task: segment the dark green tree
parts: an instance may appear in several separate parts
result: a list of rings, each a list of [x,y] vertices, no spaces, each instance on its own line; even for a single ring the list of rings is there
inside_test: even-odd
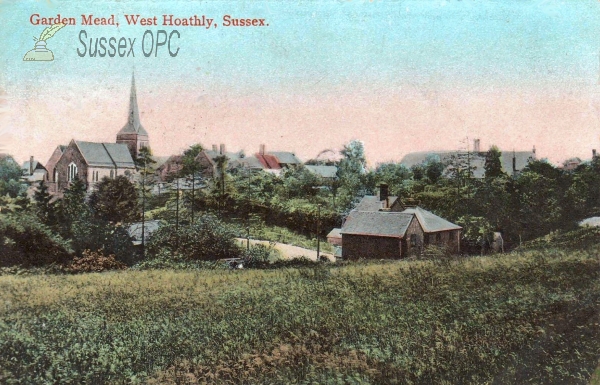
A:
[[[484,165],[485,173],[485,178],[490,179],[497,178],[505,174],[502,169],[501,156],[501,152],[496,145],[492,145],[485,155],[485,161]]]
[[[34,210],[37,216],[41,222],[51,227],[55,227],[57,224],[56,209],[55,205],[51,201],[53,196],[49,194],[47,186],[41,181],[38,187],[35,191],[33,196],[34,202]]]
[[[24,193],[25,187],[21,180],[22,172],[21,168],[11,155],[8,156],[0,157],[0,196],[5,196],[7,195],[12,198],[15,198]]]
[[[121,175],[113,179],[108,178],[104,178],[97,184],[95,189],[90,196],[89,203],[93,211],[95,216],[103,220],[115,223],[122,222],[129,222],[139,218],[138,196],[135,185],[125,176]]]

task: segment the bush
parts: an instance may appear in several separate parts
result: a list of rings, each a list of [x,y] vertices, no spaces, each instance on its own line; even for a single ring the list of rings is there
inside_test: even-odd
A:
[[[115,225],[98,219],[86,219],[74,223],[72,226],[72,240],[73,248],[77,255],[83,255],[85,250],[103,250],[105,253],[114,255],[115,259],[126,264],[131,265],[136,262],[136,255],[131,238],[124,227],[119,225]]]
[[[278,254],[277,252],[271,244],[269,246],[262,244],[256,244],[251,246],[249,250],[246,251],[243,261],[243,266],[246,268],[265,268],[269,265],[271,258],[272,254]]]
[[[84,250],[81,257],[75,257],[68,267],[67,270],[72,273],[99,272],[110,270],[122,270],[127,268],[126,265],[116,260],[115,255],[111,255],[105,256],[102,250],[94,251]]]
[[[194,224],[190,225],[180,225],[176,231],[175,226],[162,226],[149,237],[147,249],[150,255],[158,256],[161,252],[168,252],[172,255],[179,255],[186,260],[212,261],[220,259],[240,257],[241,251],[235,241],[235,232],[228,226],[220,221],[215,217],[211,215],[205,215],[198,218]]]
[[[53,263],[62,264],[68,262],[71,257],[71,250],[68,243],[59,236],[55,234],[35,217],[31,215],[23,214],[16,216],[0,216],[0,266],[9,266],[20,265],[24,267],[32,267],[48,265]]]

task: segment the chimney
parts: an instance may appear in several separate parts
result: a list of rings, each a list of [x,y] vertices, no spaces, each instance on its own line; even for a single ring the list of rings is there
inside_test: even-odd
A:
[[[260,144],[259,149],[259,155],[263,155],[264,156],[266,151],[265,150],[265,144]]]
[[[474,139],[473,147],[473,151],[476,152],[480,152],[480,139]]]
[[[533,155],[534,160],[536,157],[536,148],[534,144],[532,151]]]
[[[389,204],[389,188],[387,184],[383,183],[381,183],[379,187],[379,200],[381,201],[385,201],[384,206],[384,208],[388,208]]]
[[[216,144],[213,144],[212,146],[212,150],[213,152],[217,152],[218,150],[218,148]]]
[[[33,170],[34,157],[32,156],[30,156],[29,167],[29,174],[30,176],[34,174],[33,173],[34,169]]]
[[[512,167],[513,171],[513,175],[516,175],[517,170],[516,167],[516,156],[514,150],[513,150]]]
[[[224,155],[226,151],[225,150],[225,146],[224,144],[220,144],[220,149],[219,151],[220,155]]]
[[[593,160],[596,159],[597,155],[596,149],[592,149],[592,154],[593,154],[592,158]]]

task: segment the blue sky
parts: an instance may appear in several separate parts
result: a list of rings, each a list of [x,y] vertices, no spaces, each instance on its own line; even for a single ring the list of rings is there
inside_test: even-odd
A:
[[[207,100],[204,105],[222,109],[228,125],[238,132],[246,120],[232,112],[241,98],[258,109],[284,109],[295,103],[306,104],[302,110],[287,112],[293,119],[271,114],[248,124],[257,125],[278,119],[301,132],[308,123],[300,117],[312,102],[322,107],[323,125],[332,126],[336,137],[330,146],[341,146],[340,140],[364,136],[368,130],[356,129],[344,117],[348,110],[329,117],[325,110],[334,111],[343,103],[349,109],[364,108],[367,122],[380,122],[388,134],[409,129],[396,117],[378,107],[395,98],[418,99],[433,92],[444,96],[427,113],[437,117],[437,128],[425,133],[434,137],[441,129],[450,132],[452,147],[465,136],[490,136],[489,140],[512,147],[521,139],[508,140],[492,134],[502,128],[492,126],[497,116],[482,117],[482,111],[469,112],[469,99],[481,94],[505,102],[507,94],[532,93],[541,107],[544,97],[561,98],[577,93],[581,108],[597,94],[599,73],[600,3],[596,0],[564,1],[541,0],[355,1],[110,1],[8,1],[0,3],[0,62],[2,67],[0,84],[5,96],[0,134],[23,129],[32,131],[20,137],[32,139],[42,158],[50,151],[44,147],[54,127],[36,127],[35,118],[22,118],[29,105],[37,111],[48,98],[69,100],[71,108],[89,108],[90,103],[105,106],[126,94],[133,67],[142,91],[161,95],[162,100],[182,104],[177,95],[188,94],[191,104]],[[195,14],[216,19],[217,29],[152,26],[151,31],[177,29],[181,34],[178,57],[143,58],[139,45],[146,27],[125,25],[124,13],[146,16],[169,14],[184,18]],[[34,13],[49,17],[75,17],[79,25],[82,13],[100,16],[117,15],[121,27],[68,25],[47,42],[55,55],[53,63],[24,63],[22,59],[44,27],[31,25],[28,18]],[[80,58],[75,51],[81,47],[77,35],[84,28],[90,37],[136,37],[136,58]],[[598,124],[598,117],[565,116],[561,126],[538,127],[530,140],[552,149],[556,142],[542,143],[542,130],[559,131],[570,125]],[[266,18],[269,28],[222,28],[221,21],[225,16]],[[546,125],[543,119],[512,121],[506,129],[521,132],[531,124]],[[319,152],[317,146],[328,146],[326,140],[315,140],[314,149],[309,142],[299,144],[306,154]],[[571,153],[586,154],[592,137],[586,137]],[[186,115],[180,105],[181,125],[189,125],[198,117]],[[161,150],[172,153],[184,146],[183,140]],[[80,137],[92,135],[92,127],[82,123]],[[8,149],[25,157],[13,137]],[[396,160],[412,148],[406,147],[388,156]],[[235,135],[225,124],[219,129],[227,139]],[[442,115],[452,109],[462,110],[456,119]],[[218,140],[207,132],[197,140]],[[149,101],[145,107],[150,117],[155,105]],[[497,104],[500,116],[509,113],[503,105]],[[80,127],[67,121],[65,130]],[[79,95],[88,95],[80,102],[71,101]],[[397,103],[400,110],[415,108]],[[432,149],[444,144],[432,141]],[[520,102],[527,103],[527,97],[519,96]],[[589,114],[586,109],[573,114]],[[142,95],[140,102],[151,99]],[[157,125],[169,125],[158,120]]]

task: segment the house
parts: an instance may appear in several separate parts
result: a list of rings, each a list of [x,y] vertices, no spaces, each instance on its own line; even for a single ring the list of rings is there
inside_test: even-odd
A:
[[[326,238],[328,243],[334,246],[342,246],[342,241],[341,228],[333,228],[328,234]]]
[[[56,190],[59,194],[63,192],[76,177],[84,181],[89,191],[93,189],[95,184],[105,177],[112,179],[120,175],[132,177],[136,170],[135,164],[131,156],[128,146],[122,143],[96,143],[72,140],[67,147],[54,168],[54,174],[52,182],[56,185]]]
[[[344,259],[372,258],[383,259],[395,259],[404,258],[412,254],[420,253],[425,246],[434,245],[446,248],[453,252],[460,252],[461,227],[452,223],[418,206],[402,204],[398,198],[388,196],[388,186],[382,183],[379,196],[365,196],[353,211],[347,217],[340,231],[342,238],[342,255]]]
[[[409,153],[403,157],[400,163],[408,168],[425,163],[430,159],[434,159],[447,165],[444,175],[448,175],[452,169],[449,163],[457,160],[466,165],[470,164],[471,171],[474,178],[481,179],[485,177],[485,161],[486,151],[481,151],[479,139],[474,139],[473,151],[430,151]],[[529,162],[536,159],[536,150],[535,147],[530,151],[502,151],[500,159],[503,171],[510,176],[515,176],[527,166]]]
[[[320,165],[305,165],[306,169],[312,173],[316,175],[325,180],[332,180],[336,178],[338,169],[336,166]]]
[[[21,168],[22,170],[22,180],[31,185],[36,184],[36,186],[40,182],[44,182],[47,178],[47,171],[45,167],[38,161],[34,160],[34,156],[31,156],[29,161],[24,162]]]
[[[201,168],[201,172],[203,177],[211,178],[218,174],[218,160],[220,156],[224,156],[226,159],[226,170],[232,170],[242,168],[254,171],[259,171],[263,168],[261,163],[254,156],[246,156],[242,151],[236,152],[227,152],[224,144],[221,144],[217,149],[217,145],[213,145],[211,150],[203,150],[196,158]]]
[[[116,136],[116,143],[101,143],[73,140],[66,146],[62,145],[56,148],[46,165],[48,175],[47,180],[48,188],[50,193],[60,196],[75,178],[83,180],[89,190],[93,189],[94,185],[104,177],[113,178],[120,175],[132,177],[136,170],[135,161],[141,148],[149,147],[149,137],[140,120],[134,76],[132,75],[128,118],[126,123]]]
[[[156,172],[159,181],[163,182],[167,182],[176,177],[183,167],[183,155],[173,155],[169,157],[156,168]]]
[[[302,162],[294,153],[290,152],[277,151],[273,152],[267,152],[264,144],[259,145],[259,152],[254,155],[259,161],[262,165],[265,171],[272,172],[279,175],[281,169],[286,168],[297,166],[302,164]]]

